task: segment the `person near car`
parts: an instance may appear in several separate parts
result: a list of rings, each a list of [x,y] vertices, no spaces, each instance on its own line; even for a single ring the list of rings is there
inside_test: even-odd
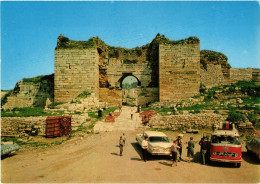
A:
[[[192,158],[191,162],[192,161],[194,161],[194,148],[195,146],[193,141],[193,137],[190,137],[190,141],[188,141],[187,154],[189,164],[190,162],[190,158]]]
[[[173,145],[171,147],[171,152],[173,161],[171,166],[173,167],[175,162],[177,167],[177,150],[180,148],[177,144],[177,140],[175,140],[174,142],[173,140]]]
[[[182,160],[182,156],[181,158],[182,152],[182,135],[180,135],[182,134],[178,135],[177,140],[176,138],[177,144],[179,147],[178,151],[179,153],[179,161]]]
[[[124,143],[122,136],[120,136],[119,143],[120,152],[120,156],[122,156],[123,151]]]
[[[148,137],[144,137],[146,138],[143,140],[141,145],[142,147],[143,160],[146,162],[148,158]]]
[[[202,137],[202,138],[199,143],[199,144],[201,147],[201,152],[202,164],[205,165],[206,161],[206,156],[208,145],[206,141],[205,142],[205,137]]]

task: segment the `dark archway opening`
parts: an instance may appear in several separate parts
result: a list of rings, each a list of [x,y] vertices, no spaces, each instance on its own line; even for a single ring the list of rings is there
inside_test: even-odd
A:
[[[138,86],[142,85],[141,84],[141,83],[136,77],[131,74],[129,75],[130,74],[124,76],[126,77],[122,78],[121,79],[120,85],[122,89],[122,104],[125,105],[129,105],[133,106],[137,105],[138,101]]]

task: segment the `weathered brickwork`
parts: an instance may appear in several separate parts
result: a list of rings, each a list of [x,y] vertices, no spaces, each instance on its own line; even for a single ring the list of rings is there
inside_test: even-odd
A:
[[[257,82],[255,83],[260,84],[260,69],[253,69],[252,74],[252,81]]]
[[[199,43],[197,44],[173,45],[160,45],[159,48],[159,101],[163,102],[172,101],[180,101],[187,98],[191,97],[198,93],[200,85],[200,48]]]
[[[16,136],[21,137],[29,135],[35,132],[31,132],[38,130],[38,135],[44,136],[45,135],[46,125],[46,117],[2,117],[1,120],[1,135],[4,136]]]
[[[235,68],[231,68],[230,71],[230,81],[231,83],[235,83],[239,81],[252,81],[252,68],[242,69]]]
[[[101,101],[107,102],[108,106],[116,106],[116,107],[120,104],[122,104],[122,90],[115,89],[101,88],[100,87],[99,95],[100,95],[99,97]]]
[[[107,68],[108,81],[112,88],[113,87],[120,87],[121,83],[126,76],[133,76],[137,78],[140,83],[141,86],[147,87],[151,81],[151,70],[148,65],[148,63],[138,64],[124,64],[117,62],[118,63],[113,63],[108,65]]]
[[[99,81],[98,56],[97,49],[93,48],[88,49],[57,49],[55,52],[55,69],[54,82],[55,90],[54,97],[56,102],[68,102],[76,97],[81,93],[85,91],[92,92],[98,97],[99,95]]]
[[[37,83],[33,82],[26,82],[23,80],[19,81],[16,85],[16,86],[11,95],[10,95],[6,98],[7,103],[1,105],[4,110],[8,109],[12,109],[15,107],[43,107],[46,105],[46,101],[49,100],[49,101],[53,101],[54,92],[53,79],[53,75],[49,75],[47,79],[42,80],[42,81]]]
[[[200,69],[200,82],[206,86],[208,88],[225,84],[229,84],[230,83],[226,82],[224,75],[222,71],[222,67],[221,65],[207,64],[206,69]]]
[[[1,136],[6,137],[4,136],[17,137],[26,137],[32,135],[32,134],[41,136],[45,136],[46,134],[46,118],[45,116],[42,116],[38,117],[1,117]],[[72,130],[76,130],[84,121],[85,123],[87,118],[88,120],[88,114],[83,114],[81,115],[72,115],[71,118],[71,124]],[[89,122],[84,125],[88,126],[91,121],[87,121]]]
[[[203,128],[211,128],[213,124],[218,124],[221,122],[225,121],[226,117],[218,114],[210,113],[201,113],[197,114],[189,114],[177,115],[163,116],[159,116],[151,117],[149,124],[152,128],[164,129],[175,130],[181,129],[196,128],[200,129]]]

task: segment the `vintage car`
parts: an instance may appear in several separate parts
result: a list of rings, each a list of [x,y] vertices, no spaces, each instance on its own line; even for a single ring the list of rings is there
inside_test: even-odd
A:
[[[20,146],[15,144],[9,145],[5,145],[1,144],[1,156],[2,156],[6,155],[11,154],[20,149]]]
[[[256,155],[258,159],[259,162],[260,160],[260,138],[253,138],[252,140],[246,143],[246,148],[248,153],[252,153]]]
[[[140,146],[141,146],[142,142],[145,138],[146,137],[148,137],[148,152],[152,155],[170,155],[171,153],[170,148],[172,145],[169,140],[167,136],[164,133],[155,131],[145,131],[144,133],[136,135],[136,139]]]

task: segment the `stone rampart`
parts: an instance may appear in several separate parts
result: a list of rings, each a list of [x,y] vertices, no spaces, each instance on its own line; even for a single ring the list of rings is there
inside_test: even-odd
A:
[[[68,102],[78,96],[81,92],[87,91],[93,93],[98,97],[99,95],[99,78],[98,57],[97,48],[90,48],[88,49],[57,49],[55,52],[55,73],[54,77],[55,95],[54,93],[55,102]]]
[[[237,83],[239,81],[252,81],[252,68],[243,69],[235,68],[231,68],[230,71],[230,82],[233,83]]]
[[[126,64],[118,63],[118,62],[115,64],[111,64],[107,66],[107,71],[108,81],[112,88],[113,87],[120,87],[120,84],[125,77],[125,76],[129,75],[134,76],[138,79],[141,84],[139,85],[147,87],[151,81],[151,72],[152,72],[147,63],[139,64]]]
[[[159,48],[159,102],[176,101],[180,101],[186,99],[195,95],[199,93],[200,81],[200,48],[199,43],[195,44],[173,45],[167,44],[169,45],[160,45]]]
[[[159,116],[151,117],[149,124],[152,128],[163,129],[175,130],[193,128],[199,128],[197,129],[206,128],[211,128],[213,124],[218,124],[221,122],[225,121],[226,117],[218,114],[210,113],[201,113],[197,114],[189,114],[177,115],[163,116]]]
[[[49,100],[49,101],[53,101],[54,92],[53,79],[53,75],[48,75],[50,76],[46,76],[40,77],[43,79],[42,80],[35,82],[29,82],[24,79],[20,81],[17,83],[15,88],[11,94],[6,98],[6,103],[1,105],[4,110],[8,109],[12,109],[16,107],[20,108],[25,107],[43,107],[46,105],[46,101]]]
[[[218,86],[226,84],[228,84],[225,79],[224,75],[222,71],[222,66],[220,65],[208,64],[207,63],[206,68],[201,68],[200,71],[200,79],[201,83],[205,85],[208,88],[215,87],[213,86]]]
[[[1,136],[4,137],[8,136],[9,137],[26,137],[31,135],[46,136],[46,116],[42,116],[38,117],[1,117]],[[76,130],[82,123],[86,122],[87,119],[89,119],[88,114],[83,114],[81,115],[72,115],[71,118],[71,126],[72,130]],[[88,124],[87,122],[86,125]]]
[[[253,69],[252,72],[252,81],[256,82],[259,86],[260,82],[260,69]]]
[[[99,99],[102,101],[106,102],[109,108],[110,107],[114,107],[112,106],[116,107],[120,104],[122,104],[122,90],[120,89],[114,89],[104,88],[100,88],[99,94],[99,96],[100,94]]]
[[[31,131],[38,131],[38,135],[43,136],[45,136],[46,124],[46,117],[1,117],[1,136],[20,137],[28,136],[29,134],[34,133]]]

